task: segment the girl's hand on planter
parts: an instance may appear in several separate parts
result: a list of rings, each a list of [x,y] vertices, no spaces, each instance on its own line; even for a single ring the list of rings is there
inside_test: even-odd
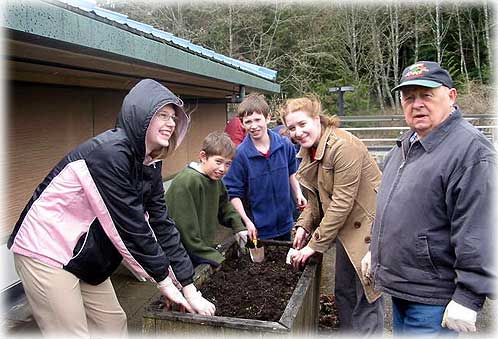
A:
[[[305,247],[297,251],[291,256],[290,260],[294,268],[297,269],[301,267],[304,267],[307,261],[315,252],[315,251],[308,246]]]
[[[171,278],[169,276],[162,281],[157,284],[158,289],[159,289],[161,294],[167,299],[166,305],[169,309],[171,307],[171,303],[180,305],[180,310],[185,310],[191,313],[195,313],[193,309],[185,298],[179,290],[174,284]]]
[[[293,246],[295,249],[299,250],[305,246],[307,239],[307,238],[309,234],[304,228],[299,226],[298,228],[297,226],[296,232],[294,237]]]
[[[195,311],[191,313],[197,313],[202,315],[206,315],[213,316],[215,313],[215,308],[214,304],[203,298],[201,292],[197,290],[193,284],[189,284],[183,288],[183,294],[193,310]]]

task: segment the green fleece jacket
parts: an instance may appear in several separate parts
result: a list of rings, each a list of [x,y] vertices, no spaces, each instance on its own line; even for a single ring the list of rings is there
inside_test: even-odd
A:
[[[186,167],[175,177],[165,195],[166,203],[170,213],[181,235],[181,241],[188,252],[198,257],[220,264],[225,259],[214,247],[214,240],[216,228],[220,225],[233,228],[233,234],[246,229],[238,213],[229,201],[227,190],[221,180],[213,180],[198,171],[198,163],[192,163]]]

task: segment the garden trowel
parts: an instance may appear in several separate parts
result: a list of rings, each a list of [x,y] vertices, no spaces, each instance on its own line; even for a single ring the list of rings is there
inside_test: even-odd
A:
[[[246,243],[246,247],[249,248],[250,257],[253,262],[258,263],[262,262],[264,259],[264,249],[263,245],[259,242],[258,243],[258,239],[254,239]]]

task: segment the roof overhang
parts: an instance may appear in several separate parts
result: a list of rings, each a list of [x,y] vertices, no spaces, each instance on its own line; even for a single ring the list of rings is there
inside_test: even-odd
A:
[[[3,24],[7,29],[7,72],[9,79],[14,80],[89,87],[121,89],[129,89],[140,79],[148,77],[161,81],[179,94],[195,97],[222,98],[238,93],[240,86],[245,86],[247,91],[257,91],[269,93],[279,93],[280,85],[274,82],[244,71],[177,47],[150,37],[108,22],[89,13],[69,8],[66,4],[35,1],[26,2],[8,1],[4,6],[4,19]]]

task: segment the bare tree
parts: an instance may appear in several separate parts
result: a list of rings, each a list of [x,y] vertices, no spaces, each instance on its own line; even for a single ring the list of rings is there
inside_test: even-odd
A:
[[[372,51],[371,51],[373,63],[373,68],[372,75],[379,105],[382,111],[385,111],[384,100],[384,93],[381,86],[383,77],[382,76],[384,69],[383,59],[382,52],[380,46],[380,39],[379,24],[377,19],[376,12],[373,11],[370,17],[370,27],[371,33]]]
[[[442,0],[436,0],[435,7],[434,6],[435,14],[435,18],[431,15],[433,27],[434,39],[434,45],[436,50],[437,60],[438,63],[442,63],[444,54],[445,46],[443,46],[443,42],[446,35],[450,26],[451,19],[451,15],[447,15],[447,20],[448,21],[444,22],[444,18],[442,4]]]
[[[394,83],[397,83],[399,78],[399,56],[400,42],[399,21],[398,4],[394,3],[392,6],[388,6],[389,10],[390,24],[391,50],[392,65],[393,73]],[[395,106],[397,110],[399,106],[399,98],[397,95],[395,98]]]
[[[460,56],[460,72],[465,75],[466,83],[469,84],[469,78],[466,63],[464,50],[464,46],[462,34],[462,30],[460,18],[459,3],[455,4],[455,9],[457,22],[458,32],[458,41]]]
[[[488,4],[486,0],[483,7],[484,15],[485,24],[484,22],[485,27],[484,28],[486,45],[488,54],[488,60],[490,67],[490,69],[494,69],[493,66],[493,58],[492,47],[490,41],[490,27],[489,23]]]
[[[417,62],[419,57],[419,19],[418,12],[416,9],[414,12],[414,21],[415,19],[414,28],[414,38],[415,42],[414,53],[414,62]]]
[[[473,57],[474,65],[477,70],[478,74],[479,81],[482,83],[482,77],[480,61],[479,42],[479,35],[475,26],[474,19],[473,21],[472,13],[473,9],[469,8],[467,11],[468,22],[470,27],[471,38],[472,48],[473,54],[472,52]]]

